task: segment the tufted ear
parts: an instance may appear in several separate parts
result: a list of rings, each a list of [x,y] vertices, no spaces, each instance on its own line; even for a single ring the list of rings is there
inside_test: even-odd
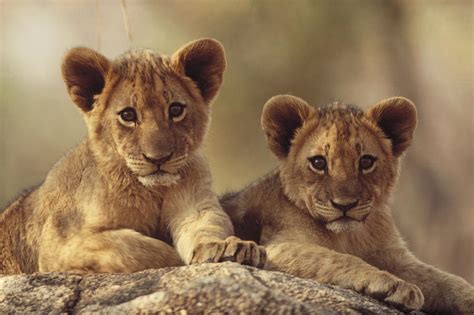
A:
[[[297,130],[309,119],[314,116],[315,109],[300,98],[289,95],[278,95],[269,99],[264,106],[261,121],[262,126],[267,138],[267,142],[271,150],[278,158],[282,159],[286,157],[290,150],[291,143]]]
[[[200,39],[189,43],[177,51],[172,58],[172,65],[177,72],[188,77],[194,81],[200,91],[202,98],[206,103],[210,103],[217,93],[223,81],[223,73],[226,67],[225,51],[221,43],[213,39]]]
[[[412,137],[417,124],[417,114],[415,106],[413,102],[403,97],[393,97],[380,101],[369,109],[367,115],[373,121],[381,128],[387,137],[391,140],[392,146],[392,152],[395,157],[400,156],[408,147],[411,143]]]
[[[68,92],[71,99],[79,108],[85,112],[91,110],[94,102],[94,96],[100,94],[104,87],[106,75],[110,66],[110,62],[107,58],[91,49],[83,47],[78,47],[69,50],[64,57],[62,65],[62,75],[67,87]]]

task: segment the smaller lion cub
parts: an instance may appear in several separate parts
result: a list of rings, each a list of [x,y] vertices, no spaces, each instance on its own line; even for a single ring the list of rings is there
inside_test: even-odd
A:
[[[415,105],[406,98],[396,97],[382,100],[364,112],[359,108],[338,103],[319,108],[312,107],[300,98],[284,95],[271,98],[263,107],[262,124],[270,148],[280,161],[278,169],[239,192],[222,196],[221,203],[232,219],[238,236],[256,241],[267,248],[268,269],[277,270],[354,290],[386,302],[404,310],[418,310],[454,314],[474,314],[474,287],[460,277],[441,271],[418,260],[407,248],[393,220],[388,204],[393,188],[397,181],[401,156],[410,145],[417,122]]]
[[[224,49],[218,41],[211,39],[202,39],[190,43],[169,57],[146,50],[131,51],[113,61],[88,48],[74,48],[67,53],[62,64],[62,73],[71,99],[81,110],[87,124],[88,134],[84,141],[64,156],[53,168],[39,187],[21,197],[0,214],[0,273],[7,274],[55,271],[92,272],[133,272],[146,269],[205,262],[233,261],[260,267],[265,264],[265,250],[253,242],[243,241],[233,236],[233,227],[229,218],[221,208],[211,185],[211,175],[205,159],[199,152],[209,123],[210,105],[221,85],[226,64]]]

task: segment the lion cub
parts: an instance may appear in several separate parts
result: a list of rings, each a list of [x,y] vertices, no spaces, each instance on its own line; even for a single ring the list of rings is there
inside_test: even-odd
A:
[[[313,108],[301,99],[291,96],[276,96],[268,101],[263,109],[262,123],[270,149],[280,160],[280,168],[239,192],[222,197],[221,203],[233,222],[239,237],[256,241],[267,248],[268,268],[355,290],[392,304],[403,309],[422,309],[427,311],[474,314],[474,287],[461,278],[441,271],[420,261],[408,250],[395,225],[387,205],[392,189],[398,178],[400,157],[410,144],[417,121],[416,109],[411,101],[401,97],[396,97],[384,100],[372,107],[365,113],[357,108],[337,103],[321,108]]]
[[[67,53],[62,64],[62,72],[70,97],[83,113],[88,129],[88,136],[84,141],[64,156],[53,168],[42,185],[14,202],[0,216],[0,273],[8,274],[41,271],[108,272],[132,272],[145,269],[193,263],[229,260],[261,267],[265,262],[265,250],[253,242],[242,241],[233,236],[233,229],[230,219],[221,208],[211,185],[211,177],[206,161],[199,151],[208,126],[211,101],[216,95],[221,84],[226,64],[224,50],[220,43],[211,39],[202,39],[190,43],[170,57],[160,55],[148,50],[132,51],[113,61],[90,49],[74,48]]]

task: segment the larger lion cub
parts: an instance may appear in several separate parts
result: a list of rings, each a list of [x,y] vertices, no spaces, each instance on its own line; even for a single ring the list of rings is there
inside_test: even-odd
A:
[[[71,99],[81,109],[88,127],[88,137],[61,159],[50,172],[42,185],[11,204],[0,216],[0,273],[8,274],[39,271],[111,272],[128,272],[190,263],[229,260],[259,266],[265,263],[265,251],[252,242],[244,242],[234,237],[231,221],[221,208],[211,186],[211,177],[206,161],[199,152],[203,138],[208,127],[210,104],[221,84],[226,63],[222,45],[215,40],[205,39],[190,43],[170,57],[160,55],[148,50],[132,51],[113,61],[90,49],[76,48],[69,51],[63,61],[62,72]]]
[[[238,235],[247,239],[252,239],[267,247],[269,269],[278,270],[355,290],[395,305],[403,309],[422,309],[428,311],[474,314],[474,288],[461,278],[441,271],[420,261],[407,249],[394,223],[387,204],[398,177],[400,157],[410,144],[417,120],[415,107],[411,101],[400,97],[386,99],[373,106],[365,113],[357,108],[337,103],[321,108],[311,107],[301,99],[291,96],[278,96],[269,100],[263,110],[262,123],[270,148],[280,161],[280,168],[242,191],[222,197],[222,204],[233,220]]]

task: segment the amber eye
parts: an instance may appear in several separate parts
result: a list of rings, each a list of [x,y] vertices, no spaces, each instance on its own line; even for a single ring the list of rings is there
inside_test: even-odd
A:
[[[169,117],[172,118],[177,118],[181,116],[184,112],[185,108],[185,105],[181,103],[177,102],[173,102],[169,107]]]
[[[373,156],[369,155],[364,155],[360,158],[359,165],[360,169],[364,171],[364,170],[368,170],[372,168],[373,167],[376,160],[377,159]]]
[[[310,166],[313,170],[319,173],[324,172],[327,168],[327,163],[324,157],[320,155],[312,157],[309,158]]]
[[[129,107],[119,112],[119,114],[122,120],[126,122],[134,122],[137,120],[137,116],[136,111],[132,108]]]

